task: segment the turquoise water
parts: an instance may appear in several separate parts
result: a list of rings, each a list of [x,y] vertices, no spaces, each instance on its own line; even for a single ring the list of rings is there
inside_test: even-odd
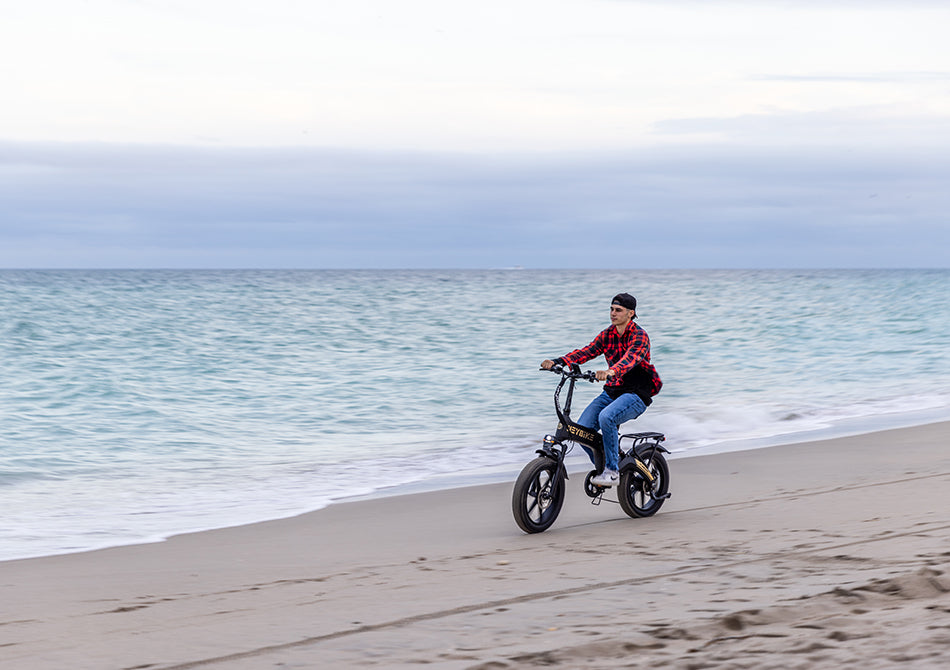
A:
[[[536,371],[538,362],[585,344],[608,323],[608,299],[621,290],[635,294],[665,388],[648,412],[630,427],[667,432],[669,447],[679,456],[870,427],[876,428],[950,418],[950,271],[7,271],[0,271],[0,367],[0,494],[4,523],[0,530],[0,559],[56,553],[155,539],[182,532],[275,518],[325,506],[333,500],[419,481],[449,486],[483,477],[507,477],[532,457],[536,443],[554,425],[551,401],[556,376]],[[575,415],[598,388],[579,386]]]

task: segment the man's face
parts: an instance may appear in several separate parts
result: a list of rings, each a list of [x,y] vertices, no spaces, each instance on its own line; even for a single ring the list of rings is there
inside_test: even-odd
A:
[[[625,326],[631,321],[634,311],[615,304],[610,306],[610,316],[612,325],[617,326]]]

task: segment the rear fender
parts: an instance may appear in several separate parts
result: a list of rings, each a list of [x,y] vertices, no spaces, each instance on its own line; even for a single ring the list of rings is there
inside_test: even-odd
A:
[[[637,453],[644,453],[648,451],[652,452],[652,451],[656,450],[666,454],[672,453],[663,446],[659,444],[647,444],[645,445],[641,445],[636,448]]]

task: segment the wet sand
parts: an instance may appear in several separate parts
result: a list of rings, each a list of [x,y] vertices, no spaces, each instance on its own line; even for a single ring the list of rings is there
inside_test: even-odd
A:
[[[672,497],[655,518],[629,520],[614,502],[594,507],[581,490],[582,476],[572,477],[563,513],[549,532],[528,536],[517,529],[510,514],[510,483],[344,503],[291,519],[175,537],[165,542],[70,555],[0,563],[0,667],[42,669],[223,668],[449,668],[489,670],[538,667],[587,668],[950,668],[950,422],[868,435],[671,461]]]

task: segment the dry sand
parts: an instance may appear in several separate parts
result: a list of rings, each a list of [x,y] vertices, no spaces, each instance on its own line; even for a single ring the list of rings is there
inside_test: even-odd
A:
[[[546,533],[529,536],[519,532],[510,515],[510,483],[346,503],[292,519],[176,537],[166,542],[0,564],[0,668],[57,669],[466,668],[485,670],[540,667],[585,668],[950,668],[950,423],[840,439],[672,461],[672,498],[654,519],[629,520],[615,503],[593,507],[574,476],[560,520]]]

